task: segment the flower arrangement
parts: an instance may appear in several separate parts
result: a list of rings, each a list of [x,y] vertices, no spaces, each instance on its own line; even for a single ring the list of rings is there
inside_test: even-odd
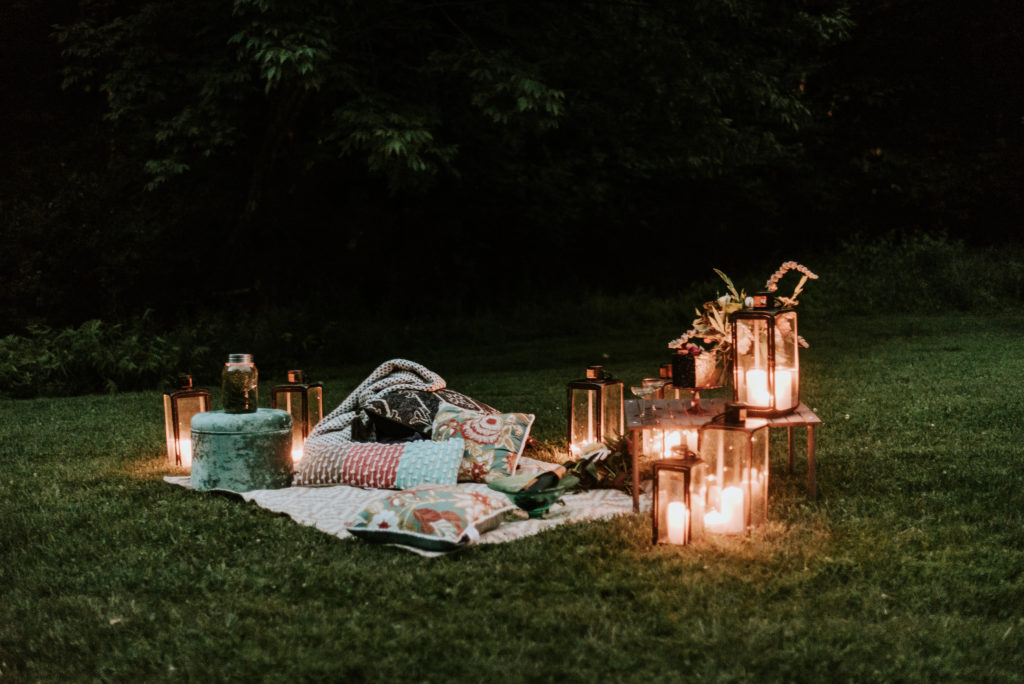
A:
[[[715,353],[723,357],[728,354],[732,347],[731,328],[731,315],[745,306],[752,305],[744,290],[738,290],[727,275],[718,269],[713,269],[727,286],[727,293],[715,299],[704,303],[701,309],[696,309],[697,317],[693,321],[690,328],[680,337],[668,343],[668,347],[682,353],[700,355],[706,352]],[[776,296],[782,306],[794,307],[798,305],[798,299],[808,279],[815,279],[819,277],[805,266],[794,261],[786,261],[773,273],[764,287],[769,292],[777,292],[779,283],[785,274],[794,269],[803,274],[790,297]],[[799,343],[805,347],[809,346],[803,338],[799,336]]]

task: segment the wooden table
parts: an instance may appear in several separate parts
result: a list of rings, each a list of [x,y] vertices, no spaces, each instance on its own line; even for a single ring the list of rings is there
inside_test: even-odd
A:
[[[639,512],[639,476],[638,459],[641,448],[642,430],[647,429],[669,430],[674,429],[698,428],[723,411],[728,400],[724,398],[701,398],[702,413],[690,413],[685,410],[689,400],[671,399],[661,399],[649,400],[654,407],[654,415],[641,420],[639,400],[625,400],[626,427],[630,432],[630,448],[632,465],[634,510]],[[805,403],[801,403],[793,413],[777,417],[766,417],[769,428],[786,428],[788,435],[788,470],[792,474],[794,461],[794,428],[803,427],[807,428],[808,498],[816,499],[815,434],[815,428],[823,422]]]

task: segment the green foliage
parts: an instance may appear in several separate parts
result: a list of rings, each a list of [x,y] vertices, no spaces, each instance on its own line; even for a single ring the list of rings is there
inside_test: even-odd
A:
[[[192,0],[166,3],[85,3],[81,20],[58,27],[55,33],[66,57],[65,86],[95,89],[107,94],[107,120],[123,123],[155,186],[185,171],[197,172],[214,157],[255,157],[254,175],[280,163],[296,163],[296,169],[332,168],[321,145],[342,156],[361,155],[369,172],[384,174],[396,189],[416,186],[420,175],[434,175],[440,167],[466,171],[474,160],[456,158],[468,150],[493,154],[497,172],[527,140],[556,148],[579,164],[596,149],[615,172],[647,178],[666,172],[677,178],[715,178],[729,169],[779,162],[799,147],[789,136],[811,117],[796,86],[821,46],[842,39],[851,24],[842,9],[823,11],[813,3],[683,3],[648,1],[628,5],[586,2],[571,8],[550,1],[525,7],[509,2],[427,6],[405,0],[370,3],[290,3],[265,0],[235,0],[233,10]],[[396,174],[392,161],[399,160],[404,174]]]
[[[969,247],[959,240],[923,233],[892,232],[878,236],[856,235],[843,241],[841,249],[830,255],[822,255],[816,271],[823,277],[814,289],[802,295],[802,299],[823,312],[869,313],[878,311],[919,312],[928,310],[991,311],[1016,308],[1024,299],[1024,252],[1020,245],[1008,244],[998,247]]]
[[[26,336],[12,335],[0,339],[0,386],[5,394],[16,397],[67,395],[152,388],[173,377],[178,370],[189,368],[191,359],[201,356],[206,351],[201,347],[184,349],[153,333],[143,318],[128,329],[118,324],[110,325],[98,320],[90,320],[77,327],[56,331],[44,326],[31,326]]]

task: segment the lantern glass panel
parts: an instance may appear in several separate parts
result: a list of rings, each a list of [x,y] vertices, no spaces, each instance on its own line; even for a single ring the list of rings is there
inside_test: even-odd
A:
[[[572,444],[578,447],[584,444],[595,441],[597,437],[599,424],[599,417],[598,410],[601,398],[597,387],[591,389],[575,388],[571,391],[571,413],[570,440]]]
[[[735,372],[737,401],[751,407],[769,408],[770,404],[768,388],[769,348],[769,319],[759,317],[735,320],[737,342],[736,347]]]
[[[624,418],[623,387],[622,383],[612,383],[603,386],[603,418],[601,434],[602,439],[616,438],[624,434]]]
[[[673,457],[673,447],[683,446],[696,454],[698,445],[698,433],[697,428],[672,428],[668,429],[650,428],[644,428],[641,432],[641,438],[640,447],[644,460],[654,460]]]
[[[690,540],[690,519],[688,483],[684,473],[679,471],[664,469],[659,469],[657,473],[657,493],[658,507],[654,514],[658,516],[655,528],[656,532],[655,544],[687,544]]]

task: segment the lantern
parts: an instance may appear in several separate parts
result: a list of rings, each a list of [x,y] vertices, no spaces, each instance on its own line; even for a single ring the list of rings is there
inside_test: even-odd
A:
[[[790,308],[775,308],[774,297],[769,293],[758,293],[752,297],[754,305],[732,314],[733,367],[734,375],[733,401],[747,405],[750,415],[779,416],[793,412],[799,405],[799,376],[797,318],[796,312]]]
[[[725,411],[700,428],[700,457],[707,465],[704,522],[705,531],[709,533],[740,534],[767,521],[767,503],[769,456],[769,429],[767,419],[747,418],[745,407],[739,404],[728,404]]]
[[[705,463],[684,447],[678,447],[673,450],[673,457],[660,460],[654,463],[654,486],[652,519],[653,543],[683,545],[703,536],[704,525],[705,477]]]
[[[292,418],[292,460],[297,463],[302,458],[304,442],[313,428],[323,418],[323,388],[321,383],[306,383],[303,370],[288,370],[286,384],[276,386],[271,389],[271,408],[280,409],[289,413]]]
[[[588,366],[585,379],[572,381],[568,385],[568,440],[570,456],[576,457],[584,444],[618,438],[623,434],[625,421],[624,416],[623,383],[607,374],[601,365]]]
[[[187,468],[191,468],[192,452],[190,426],[193,415],[211,410],[210,392],[205,389],[193,388],[193,376],[185,374],[178,377],[178,389],[163,394],[166,440],[168,460],[171,464]]]
[[[675,386],[673,382],[673,363],[665,363],[660,366],[659,371],[660,377],[663,382],[658,398],[669,399],[683,399],[683,390]]]

